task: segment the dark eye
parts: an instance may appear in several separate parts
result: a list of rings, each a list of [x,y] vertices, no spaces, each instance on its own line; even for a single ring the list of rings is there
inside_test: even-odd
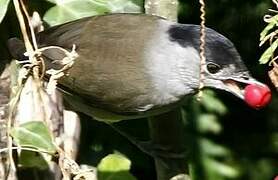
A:
[[[209,73],[214,74],[220,71],[221,67],[219,65],[212,63],[208,63],[207,66],[207,71],[208,69]]]

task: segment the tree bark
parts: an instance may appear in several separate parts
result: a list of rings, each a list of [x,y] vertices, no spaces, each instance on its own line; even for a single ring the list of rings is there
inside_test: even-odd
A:
[[[10,78],[10,67],[11,66],[7,65],[6,66],[0,74],[0,149],[6,148],[7,146],[7,133],[6,128],[7,112],[10,94],[11,79]],[[10,172],[8,176],[7,178],[7,159],[8,154],[6,152],[2,152],[0,155],[0,179],[6,179],[6,178],[10,180],[17,180],[15,172]],[[1,64],[1,66],[5,66],[5,64]]]
[[[156,156],[155,159],[155,163],[157,175],[157,180],[168,180],[175,176],[187,173],[186,156],[186,152],[184,146],[185,138],[184,140],[185,135],[183,129],[182,117],[180,108],[175,110],[158,116],[152,117],[149,120],[150,134],[152,142],[155,148],[155,152]],[[177,179],[185,179],[183,175],[182,177]]]
[[[185,150],[183,146],[185,141],[184,139],[185,135],[183,130],[182,117],[180,108],[165,114],[149,118],[149,123],[151,140],[156,150],[155,165],[156,166],[157,178],[159,180],[168,180],[175,176],[175,179],[188,179],[188,176],[178,174],[186,174],[187,170],[185,154]],[[178,0],[145,0],[145,13],[153,15],[157,15],[173,21],[177,21],[178,9]]]

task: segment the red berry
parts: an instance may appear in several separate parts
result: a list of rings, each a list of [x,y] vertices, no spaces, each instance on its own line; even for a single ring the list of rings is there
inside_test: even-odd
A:
[[[270,89],[266,86],[260,86],[255,84],[251,84],[247,86],[246,85],[244,92],[244,100],[245,100],[247,104],[254,108],[261,108],[265,106],[270,102],[271,98],[271,94]]]

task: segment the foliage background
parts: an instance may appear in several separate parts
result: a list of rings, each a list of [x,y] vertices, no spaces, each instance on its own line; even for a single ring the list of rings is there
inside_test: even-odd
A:
[[[271,105],[260,111],[250,109],[240,100],[227,93],[219,91],[208,91],[201,105],[197,103],[191,97],[184,106],[184,129],[188,132],[184,142],[188,148],[188,156],[191,163],[191,171],[195,179],[218,180],[226,179],[249,180],[262,180],[273,179],[278,173],[278,101],[276,91],[273,87],[273,99]],[[207,0],[207,25],[221,33],[233,41],[241,55],[254,77],[272,86],[267,76],[267,66],[258,65],[258,60],[263,51],[259,46],[259,35],[264,26],[263,16],[272,5],[270,0]],[[131,171],[137,179],[155,179],[154,163],[150,157],[141,152],[128,141],[106,125],[92,120],[82,114],[82,140],[80,154],[78,160],[80,164],[91,164],[95,166],[109,153],[120,152],[129,158],[132,162]],[[51,25],[89,14],[93,15],[114,12],[143,11],[143,0],[137,0],[71,0],[72,4],[59,4],[54,0],[31,0],[29,8],[39,11]],[[0,25],[0,73],[9,61],[9,56],[6,46],[7,39],[19,35],[19,30],[13,9],[10,4],[7,14]],[[199,5],[197,0],[181,1],[179,17],[179,22],[199,24]],[[126,131],[142,140],[148,139],[147,120],[123,121],[117,125]],[[7,0],[0,0],[0,6],[3,8]],[[96,4],[90,7],[87,3]],[[80,13],[68,14],[73,11]]]

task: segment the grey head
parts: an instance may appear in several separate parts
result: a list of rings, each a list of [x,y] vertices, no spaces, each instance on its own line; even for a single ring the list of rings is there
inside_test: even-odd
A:
[[[246,67],[235,47],[231,41],[219,33],[212,29],[206,28],[205,52],[206,60],[205,77],[204,81],[205,87],[207,87],[224,90],[229,92],[233,94],[242,99],[244,98],[244,87],[250,84],[256,84],[262,86],[266,86],[259,82],[252,77]],[[200,41],[200,26],[196,25],[176,24],[178,25],[173,25],[168,29],[170,40],[176,42],[186,49],[193,47],[199,53]],[[198,60],[194,62],[200,66],[200,59],[198,56]],[[193,61],[188,63],[189,67],[187,68],[192,68]],[[195,68],[195,71],[198,72],[198,69]]]

